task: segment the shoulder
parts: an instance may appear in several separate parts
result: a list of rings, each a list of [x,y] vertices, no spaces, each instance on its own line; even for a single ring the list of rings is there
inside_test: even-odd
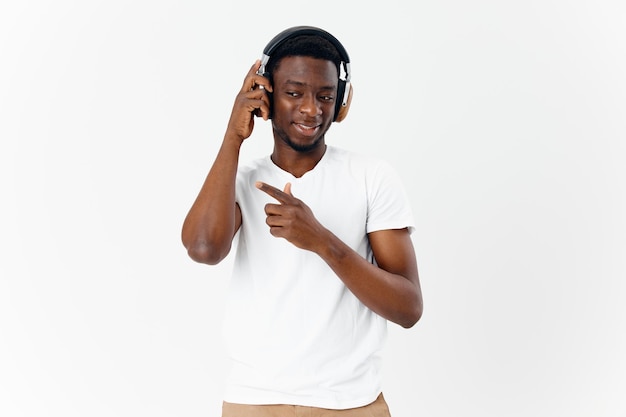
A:
[[[330,159],[338,161],[370,162],[375,161],[379,159],[377,157],[356,151],[343,148],[335,146],[327,145],[327,152]]]
[[[236,192],[238,200],[251,190],[255,188],[255,182],[261,178],[265,181],[271,182],[272,171],[269,165],[270,157],[266,156],[246,161],[241,161],[237,168],[236,183]]]
[[[329,161],[334,164],[339,166],[348,167],[352,169],[356,169],[367,172],[374,172],[380,169],[384,170],[389,169],[393,170],[391,165],[386,161],[380,157],[342,148],[329,146],[327,150],[329,154]]]
[[[271,161],[269,155],[247,161],[243,161],[239,163],[238,170],[238,176],[247,176],[251,175],[260,171],[268,170]]]
[[[357,151],[344,149],[335,147],[329,147],[329,159],[335,168],[349,171],[352,176],[364,179],[369,182],[385,179],[395,181],[400,180],[399,173],[391,163],[379,156],[362,153]]]

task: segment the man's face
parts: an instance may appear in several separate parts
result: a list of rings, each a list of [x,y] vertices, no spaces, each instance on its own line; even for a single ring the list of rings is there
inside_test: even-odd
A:
[[[324,135],[334,120],[335,103],[337,99],[338,76],[336,67],[332,61],[298,56],[283,58],[273,73],[273,98],[272,119],[275,136],[292,148],[299,151],[305,151],[310,150],[323,143]]]

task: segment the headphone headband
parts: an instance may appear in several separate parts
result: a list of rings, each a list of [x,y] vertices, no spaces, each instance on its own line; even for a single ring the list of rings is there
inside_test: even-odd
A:
[[[336,37],[324,30],[313,26],[296,26],[284,30],[275,36],[266,46],[262,53],[268,57],[276,50],[278,46],[288,39],[302,35],[313,35],[322,37],[331,42],[336,48],[344,63],[348,64],[350,62],[348,54],[346,50]]]

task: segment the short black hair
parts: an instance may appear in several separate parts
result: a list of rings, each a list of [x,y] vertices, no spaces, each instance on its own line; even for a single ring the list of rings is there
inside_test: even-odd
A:
[[[293,37],[282,43],[271,55],[266,67],[266,71],[273,82],[273,74],[282,59],[286,57],[303,56],[330,61],[334,63],[337,69],[337,73],[339,77],[342,59],[340,53],[330,41],[320,36],[307,34]]]

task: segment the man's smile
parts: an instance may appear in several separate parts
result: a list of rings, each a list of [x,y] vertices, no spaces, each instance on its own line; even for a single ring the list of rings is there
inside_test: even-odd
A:
[[[293,123],[296,128],[302,135],[307,136],[312,136],[316,134],[319,130],[321,125],[317,124],[311,124]]]

